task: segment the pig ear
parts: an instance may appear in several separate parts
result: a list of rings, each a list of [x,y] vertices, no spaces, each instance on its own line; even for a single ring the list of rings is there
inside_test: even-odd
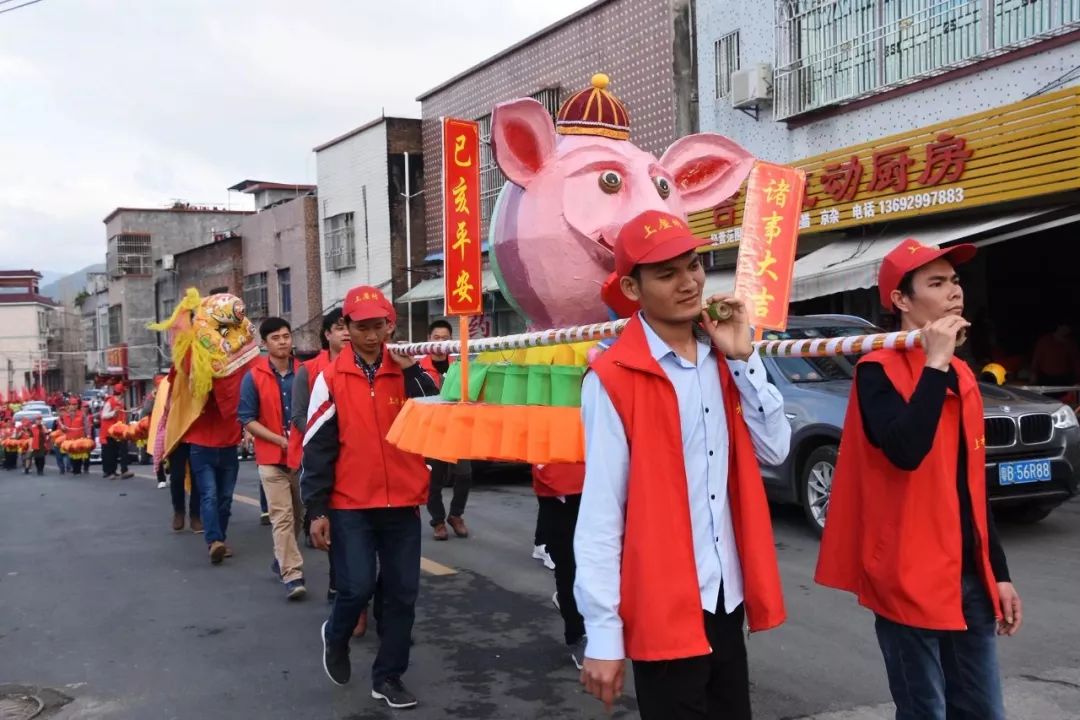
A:
[[[498,165],[509,180],[524,188],[555,153],[555,130],[551,117],[542,104],[530,97],[496,105],[492,114],[491,147]]]
[[[698,133],[681,138],[671,145],[660,160],[661,165],[672,174],[675,184],[681,195],[686,211],[692,212],[713,207],[734,194],[750,172],[755,158],[744,149],[724,136],[714,133]]]

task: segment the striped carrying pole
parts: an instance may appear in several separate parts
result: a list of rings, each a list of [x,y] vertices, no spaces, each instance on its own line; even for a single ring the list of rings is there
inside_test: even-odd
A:
[[[882,349],[897,349],[910,350],[921,346],[921,331],[915,330],[829,338],[782,340],[763,340],[754,342],[755,350],[765,357],[826,357],[863,354]],[[626,319],[603,323],[523,333],[491,338],[469,339],[468,352],[509,351],[601,340],[617,337],[625,326]],[[397,344],[390,346],[396,353],[416,355],[449,355],[460,354],[461,341],[450,341]]]

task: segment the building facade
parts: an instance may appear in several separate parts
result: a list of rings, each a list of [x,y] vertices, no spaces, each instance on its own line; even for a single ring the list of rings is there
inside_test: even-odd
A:
[[[87,379],[95,381],[107,375],[106,351],[110,345],[109,310],[109,285],[107,272],[88,273],[82,301],[78,306],[81,312],[81,321],[85,364]]]
[[[316,147],[319,241],[321,268],[322,310],[341,304],[345,291],[357,285],[370,285],[378,288],[397,305],[399,336],[410,337],[410,309],[398,300],[423,277],[416,271],[424,261],[425,220],[423,195],[425,171],[420,122],[416,119],[381,117]],[[427,316],[419,313],[412,317],[413,338],[423,328]]]
[[[118,208],[105,217],[109,287],[108,325],[109,329],[108,368],[110,378],[129,380],[133,390],[132,400],[137,401],[147,389],[154,375],[169,366],[161,335],[148,329],[147,325],[170,316],[184,288],[180,287],[175,268],[175,255],[218,240],[237,236],[240,223],[250,212],[201,207],[178,203],[170,208]]]
[[[1058,326],[1076,322],[1071,309],[1080,306],[1076,263],[1047,263],[1046,258],[1074,256],[1070,241],[1080,227],[1080,128],[1080,1],[1036,2],[1005,0],[822,3],[793,1],[758,3],[715,0],[697,3],[696,42],[703,69],[698,78],[701,128],[727,135],[764,160],[801,167],[807,176],[792,297],[794,312],[849,312],[886,324],[891,320],[876,298],[876,276],[882,257],[909,235],[933,244],[973,242],[982,249],[977,260],[962,269],[968,317],[974,321],[970,350],[973,362],[1008,359],[1009,371],[1023,378],[1037,338]],[[741,196],[690,219],[711,255],[731,255],[738,246],[743,200]],[[732,282],[730,272],[717,285]]]
[[[59,334],[55,316],[58,305],[52,300],[40,294],[41,273],[33,270],[0,270],[0,389],[7,398],[21,396],[22,392],[41,387],[47,392],[63,389],[58,356],[50,353],[49,342]]]
[[[492,108],[499,103],[523,97],[534,97],[554,115],[564,99],[587,86],[592,75],[601,71],[611,77],[611,91],[624,103],[630,115],[631,141],[659,157],[675,139],[696,130],[697,112],[695,98],[697,69],[693,48],[693,3],[689,0],[600,0],[542,30],[421,95],[424,149],[428,167],[424,190],[430,201],[441,197],[441,116],[477,120],[481,131],[481,186],[482,232],[486,237],[489,220],[498,194],[506,180],[496,165],[489,143]],[[485,271],[485,317],[476,319],[474,335],[510,333],[523,330],[523,322],[498,291],[493,273]],[[433,273],[441,273],[443,236],[441,202],[429,201],[426,206],[426,258]],[[441,278],[410,294],[415,300],[427,302],[432,316],[442,313],[443,293]]]
[[[319,331],[321,326],[322,306],[316,185],[294,185],[246,180],[229,189],[253,195],[256,201],[256,213],[243,219],[239,230],[242,241],[242,295],[248,316],[257,324],[266,317],[279,316],[289,321],[293,328],[294,344],[298,351],[309,352],[320,349]]]

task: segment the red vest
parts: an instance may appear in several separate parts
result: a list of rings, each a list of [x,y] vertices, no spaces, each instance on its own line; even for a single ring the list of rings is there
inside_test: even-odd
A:
[[[373,388],[364,372],[357,366],[351,351],[341,353],[323,373],[336,409],[340,445],[330,506],[335,509],[367,509],[391,507],[413,507],[426,503],[429,491],[430,475],[424,460],[421,456],[400,450],[386,441],[386,435],[406,400],[403,371],[384,347],[382,363],[375,377]]]
[[[66,439],[70,440],[83,438],[86,436],[85,429],[85,416],[81,409],[74,412],[70,411],[61,416],[62,429]]]
[[[322,350],[318,355],[303,363],[302,367],[307,369],[307,381],[309,396],[319,374],[330,364],[329,350]],[[302,463],[303,449],[303,440],[304,432],[292,428],[289,438],[289,444],[287,460],[287,465],[294,470],[299,469]]]
[[[961,592],[962,548],[959,502],[956,486],[960,421],[962,417],[967,454],[968,486],[971,498],[979,569],[996,612],[1000,616],[997,589],[989,559],[986,509],[984,416],[982,399],[973,374],[966,364],[954,358],[952,365],[958,376],[960,396],[948,391],[931,451],[914,472],[897,469],[865,436],[857,389],[853,383],[831,494],[828,517],[822,540],[815,580],[821,584],[854,593],[863,606],[899,624],[934,630],[965,630]],[[897,391],[907,401],[914,391],[927,359],[924,352],[882,350],[867,355],[861,362],[879,362]]]
[[[585,463],[555,463],[532,466],[532,477],[534,491],[538,497],[561,497],[571,495],[578,495],[582,494],[585,475]]]
[[[674,388],[650,352],[640,317],[635,315],[618,341],[592,364],[621,419],[631,449],[622,558],[620,615],[623,621],[626,653],[631,659],[650,661],[700,656],[712,652],[704,632],[699,584],[696,572],[678,403]],[[722,385],[729,438],[728,490],[737,549],[743,573],[746,618],[752,632],[779,626],[786,618],[767,500],[751,436],[742,415],[740,395],[724,359],[717,352],[717,365]]]
[[[276,370],[272,366],[268,357],[264,362],[262,358],[252,367],[251,374],[259,400],[259,414],[257,421],[272,432],[280,433],[287,419],[283,418],[283,404]],[[257,465],[288,465],[289,451],[273,443],[254,436],[254,446]],[[290,365],[294,372],[297,364],[290,357]]]
[[[116,414],[111,418],[102,417],[100,424],[100,435],[103,441],[109,437],[108,433],[110,428],[117,423],[124,420],[123,409],[123,405],[120,399],[115,396],[109,396],[105,401],[106,404],[116,410]]]
[[[30,431],[31,445],[31,449],[36,452],[45,449],[46,443],[46,433],[43,427],[36,424],[31,426]]]

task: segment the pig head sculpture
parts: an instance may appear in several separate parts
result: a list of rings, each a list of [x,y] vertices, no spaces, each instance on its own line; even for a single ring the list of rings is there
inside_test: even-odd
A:
[[[609,319],[600,295],[602,284],[614,268],[613,241],[624,222],[648,209],[660,209],[685,218],[687,213],[710,208],[734,194],[750,171],[754,157],[735,143],[719,134],[701,133],[680,138],[658,159],[628,141],[629,121],[621,104],[605,91],[607,77],[595,75],[592,87],[568,99],[560,111],[558,132],[547,110],[534,99],[520,99],[498,105],[493,111],[491,141],[497,163],[509,180],[499,195],[489,228],[492,265],[503,293],[535,330],[596,322]],[[587,92],[595,93],[583,117],[572,117],[572,104]]]

